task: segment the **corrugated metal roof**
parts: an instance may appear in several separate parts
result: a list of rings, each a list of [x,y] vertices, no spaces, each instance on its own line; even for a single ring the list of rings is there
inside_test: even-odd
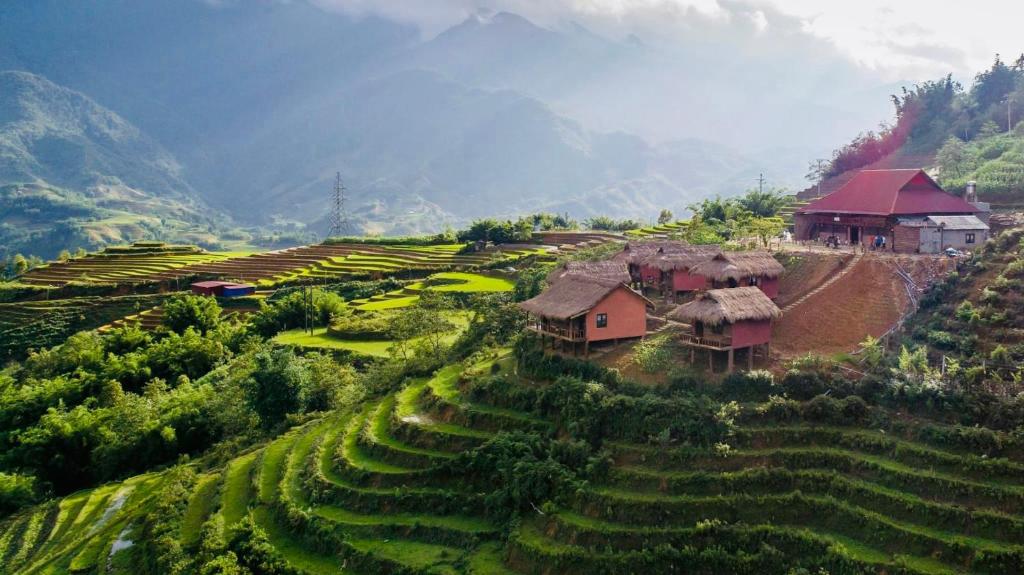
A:
[[[891,170],[863,170],[835,192],[812,202],[800,209],[800,213],[836,213],[878,215],[947,214],[973,214],[979,212],[978,208],[958,197],[944,191],[921,169],[895,169]]]
[[[930,216],[926,219],[934,225],[942,227],[947,230],[988,230],[990,227],[974,215],[966,216]]]

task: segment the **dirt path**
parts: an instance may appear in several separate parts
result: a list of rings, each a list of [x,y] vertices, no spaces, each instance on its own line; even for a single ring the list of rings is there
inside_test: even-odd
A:
[[[779,307],[783,308],[797,300],[825,282],[839,272],[854,256],[850,253],[834,252],[826,253],[806,251],[789,253],[795,259],[787,268],[780,278],[778,295],[775,301]]]
[[[839,280],[794,307],[776,324],[773,335],[773,350],[785,359],[811,353],[826,355],[853,351],[868,334],[877,337],[883,334],[900,319],[909,302],[904,282],[895,272],[892,262],[881,258],[866,256],[858,262]]]

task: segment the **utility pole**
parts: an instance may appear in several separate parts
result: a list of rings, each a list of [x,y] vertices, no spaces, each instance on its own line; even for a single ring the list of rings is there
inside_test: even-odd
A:
[[[758,180],[759,186],[759,192],[763,194],[763,188],[765,181],[765,179],[762,172],[761,174],[760,172]]]
[[[821,186],[824,175],[823,169],[822,167],[826,160],[820,158],[816,160],[817,184],[817,197],[821,197]]]
[[[1012,114],[1011,105],[1013,101],[1012,95],[1007,95],[1007,132],[1009,133],[1012,129],[1012,125],[1011,118]]]
[[[340,172],[337,172],[334,186],[330,218],[330,227],[328,235],[336,237],[341,236],[347,231],[348,225],[348,217],[345,206],[346,200],[345,194],[346,190],[342,182]]]

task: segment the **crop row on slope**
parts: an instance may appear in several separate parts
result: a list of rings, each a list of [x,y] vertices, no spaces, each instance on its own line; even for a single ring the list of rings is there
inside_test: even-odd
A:
[[[491,497],[472,475],[451,475],[454,460],[511,432],[566,433],[554,427],[549,404],[528,409],[494,405],[472,390],[496,368],[503,384],[527,392],[552,386],[517,373],[513,357],[493,357],[443,369],[351,411],[330,414],[296,428],[262,448],[195,479],[174,534],[186,549],[196,549],[208,524],[219,517],[233,531],[266,543],[258,548],[295,573],[555,573],[665,572],[683,567],[697,573],[776,573],[799,567],[836,573],[1009,573],[1024,568],[1024,519],[1014,503],[1024,491],[1013,461],[992,462],[992,475],[978,458],[855,426],[790,425],[775,428],[756,421],[735,430],[731,449],[667,446],[640,442],[606,441],[612,467],[594,475],[558,502],[534,501],[518,520],[507,523],[493,513]],[[94,528],[122,487],[114,485],[31,510],[0,526],[0,555],[26,565],[79,565],[88,573],[107,549],[112,537],[143,517],[141,507],[130,502],[107,517],[107,530]],[[54,533],[40,545],[38,532]]]

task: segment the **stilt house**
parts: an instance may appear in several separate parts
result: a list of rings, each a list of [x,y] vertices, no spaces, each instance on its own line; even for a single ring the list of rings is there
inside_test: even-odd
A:
[[[713,368],[713,352],[728,352],[728,371],[733,371],[736,350],[746,350],[748,369],[752,369],[755,351],[763,348],[765,357],[769,355],[772,321],[781,317],[782,311],[757,287],[748,286],[726,289],[714,289],[698,294],[694,300],[680,306],[671,312],[668,317],[684,324],[679,336],[682,343],[691,349],[691,364],[695,359],[696,349],[708,350],[709,367]]]
[[[571,344],[575,354],[578,343],[582,345],[584,354],[588,354],[591,343],[601,341],[640,338],[646,334],[646,311],[654,304],[622,282],[613,279],[576,274],[569,274],[556,280],[541,294],[518,305],[529,314],[528,329],[542,335],[542,341],[550,340]]]

